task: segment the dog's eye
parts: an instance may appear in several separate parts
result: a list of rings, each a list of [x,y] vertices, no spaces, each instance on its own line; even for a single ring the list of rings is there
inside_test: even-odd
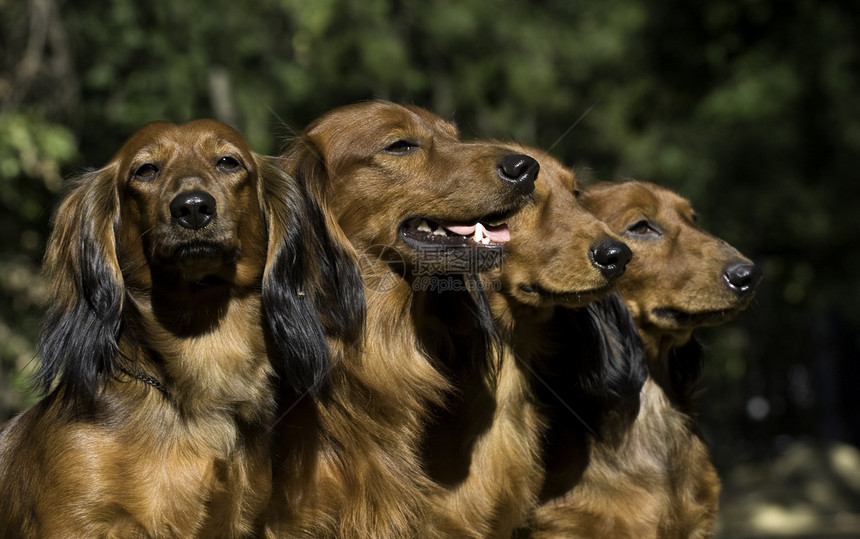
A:
[[[573,189],[573,194],[576,199],[580,198],[581,194],[582,193],[580,189],[576,188]]]
[[[629,235],[649,237],[657,237],[662,235],[659,229],[647,219],[642,219],[635,222],[627,228],[626,233]]]
[[[159,172],[159,168],[155,164],[151,163],[145,163],[137,168],[134,173],[134,178],[141,181],[150,181],[154,179]]]
[[[241,162],[237,159],[231,156],[221,156],[216,163],[216,168],[223,172],[234,172],[242,167]]]
[[[402,155],[413,151],[419,148],[419,144],[413,141],[404,139],[400,139],[386,146],[383,151],[393,155]]]

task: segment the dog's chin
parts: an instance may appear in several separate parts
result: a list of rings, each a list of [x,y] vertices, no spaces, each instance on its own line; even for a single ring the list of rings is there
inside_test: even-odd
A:
[[[193,284],[197,287],[201,287],[210,288],[215,286],[232,284],[231,273],[228,269],[221,266],[213,268],[213,266],[195,262],[187,264],[178,264],[178,268],[182,281]]]
[[[663,306],[665,307],[657,307],[650,310],[651,317],[655,325],[669,329],[693,329],[697,327],[712,326],[718,325],[726,322],[732,319],[740,312],[741,308],[737,306],[728,306],[723,308],[708,310],[690,311]]]
[[[158,263],[161,267],[174,269],[182,282],[205,286],[221,285],[230,283],[234,274],[239,254],[238,247],[206,242],[195,242],[177,245],[168,252],[158,257]]]
[[[490,224],[493,220],[469,220],[462,224],[450,221],[424,217],[413,217],[404,221],[398,229],[398,237],[409,249],[409,255],[416,270],[423,273],[478,273],[496,268],[501,265],[505,250],[505,243],[511,238],[506,224]]]
[[[582,307],[605,296],[613,290],[613,286],[609,284],[599,287],[579,290],[567,291],[552,290],[546,287],[533,283],[522,283],[517,286],[516,295],[521,302],[536,306],[548,305],[575,308]]]

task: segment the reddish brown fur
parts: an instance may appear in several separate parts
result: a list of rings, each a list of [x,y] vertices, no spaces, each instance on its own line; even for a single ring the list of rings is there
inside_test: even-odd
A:
[[[114,286],[119,304],[116,335],[106,335],[117,349],[107,363],[91,369],[96,379],[90,403],[72,380],[91,358],[75,357],[57,368],[61,385],[38,404],[11,421],[0,432],[0,535],[17,537],[243,537],[252,534],[271,490],[270,448],[265,426],[273,420],[272,369],[262,328],[261,287],[272,256],[293,219],[288,202],[297,198],[290,178],[250,150],[239,134],[223,124],[203,119],[181,126],[158,121],[135,133],[104,168],[82,175],[56,214],[44,267],[52,282],[52,306],[68,331],[42,346],[55,355],[50,342],[69,344],[95,338],[76,313],[103,308],[99,303],[87,303],[88,288]],[[201,188],[216,198],[217,214],[205,228],[193,231],[177,226],[167,206],[178,193]],[[209,247],[190,253],[181,250],[204,241]],[[158,167],[158,175],[139,169],[146,162]],[[97,280],[80,277],[97,267]],[[107,311],[96,311],[94,318],[108,319]]]
[[[429,291],[414,289],[421,254],[403,242],[397,229],[409,216],[424,216],[443,223],[473,223],[483,216],[508,212],[524,202],[524,197],[498,178],[497,163],[508,151],[494,144],[461,142],[454,126],[423,109],[378,101],[356,104],[331,111],[311,124],[283,157],[285,169],[310,188],[327,210],[333,228],[339,228],[353,246],[360,261],[367,297],[367,324],[363,347],[347,349],[331,374],[332,386],[328,396],[302,400],[284,417],[273,501],[267,525],[269,537],[424,537],[456,525],[463,515],[440,512],[433,503],[440,489],[426,476],[418,452],[431,405],[438,404],[450,387],[428,353],[435,343],[425,340],[436,323],[424,310]],[[397,142],[409,141],[403,152],[390,149]]]
[[[723,323],[748,306],[753,293],[738,295],[728,288],[724,275],[728,264],[747,261],[736,249],[699,228],[689,202],[666,189],[642,181],[616,184],[602,183],[585,189],[583,199],[585,205],[626,241],[635,254],[617,287],[635,320],[647,354],[650,375],[642,391],[640,413],[628,431],[613,433],[602,441],[593,441],[589,452],[578,457],[586,467],[577,485],[566,494],[542,505],[532,520],[532,537],[680,538],[709,537],[717,509],[719,481],[707,447],[697,434],[693,419],[686,408],[685,397],[671,384],[668,353],[687,342],[694,327]],[[666,316],[666,308],[683,315]]]
[[[548,154],[536,148],[513,146],[515,152],[532,156],[540,162],[541,170],[531,202],[507,219],[511,234],[502,268],[484,276],[492,311],[503,340],[501,358],[497,360],[498,380],[475,383],[464,391],[463,402],[447,416],[441,417],[437,435],[446,439],[433,441],[431,457],[441,461],[433,467],[454,487],[444,493],[439,503],[448,513],[461,515],[464,526],[461,537],[509,537],[515,528],[522,525],[536,502],[543,478],[541,454],[544,417],[535,404],[533,389],[536,361],[554,351],[544,335],[557,306],[579,308],[612,290],[612,281],[595,266],[589,253],[596,243],[618,239],[605,225],[585,210],[577,198],[577,183],[574,173]],[[458,447],[459,459],[451,459],[451,450],[439,450],[446,445]],[[490,387],[492,405],[487,404],[484,387]],[[492,417],[485,417],[489,408]]]

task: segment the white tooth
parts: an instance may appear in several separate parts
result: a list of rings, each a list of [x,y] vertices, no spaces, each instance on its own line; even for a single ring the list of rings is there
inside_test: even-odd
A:
[[[486,244],[485,245],[490,243],[490,238],[488,237],[484,237],[481,242],[482,244]]]
[[[445,236],[448,234],[447,233],[443,227],[439,226],[434,232],[433,230],[433,235],[440,236]]]
[[[416,228],[419,231],[430,233],[431,229],[427,222],[421,218],[420,222]]]
[[[474,234],[473,239],[476,243],[482,243],[484,238],[483,231],[483,227],[481,223],[477,223],[476,226]]]

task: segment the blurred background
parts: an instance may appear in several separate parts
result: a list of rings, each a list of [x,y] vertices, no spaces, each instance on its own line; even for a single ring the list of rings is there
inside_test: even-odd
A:
[[[638,178],[669,186],[692,200],[708,230],[727,240],[761,265],[766,277],[751,308],[730,324],[698,332],[709,353],[699,416],[725,483],[719,537],[860,537],[860,383],[860,279],[860,217],[860,3],[822,0],[579,0],[402,0],[183,0],[0,0],[0,422],[32,402],[26,379],[34,367],[40,305],[50,297],[38,272],[51,217],[66,176],[107,162],[125,138],[146,122],[214,117],[240,129],[259,153],[277,153],[289,138],[326,109],[377,97],[420,105],[456,122],[465,138],[495,138],[539,145],[576,169],[584,181]]]

